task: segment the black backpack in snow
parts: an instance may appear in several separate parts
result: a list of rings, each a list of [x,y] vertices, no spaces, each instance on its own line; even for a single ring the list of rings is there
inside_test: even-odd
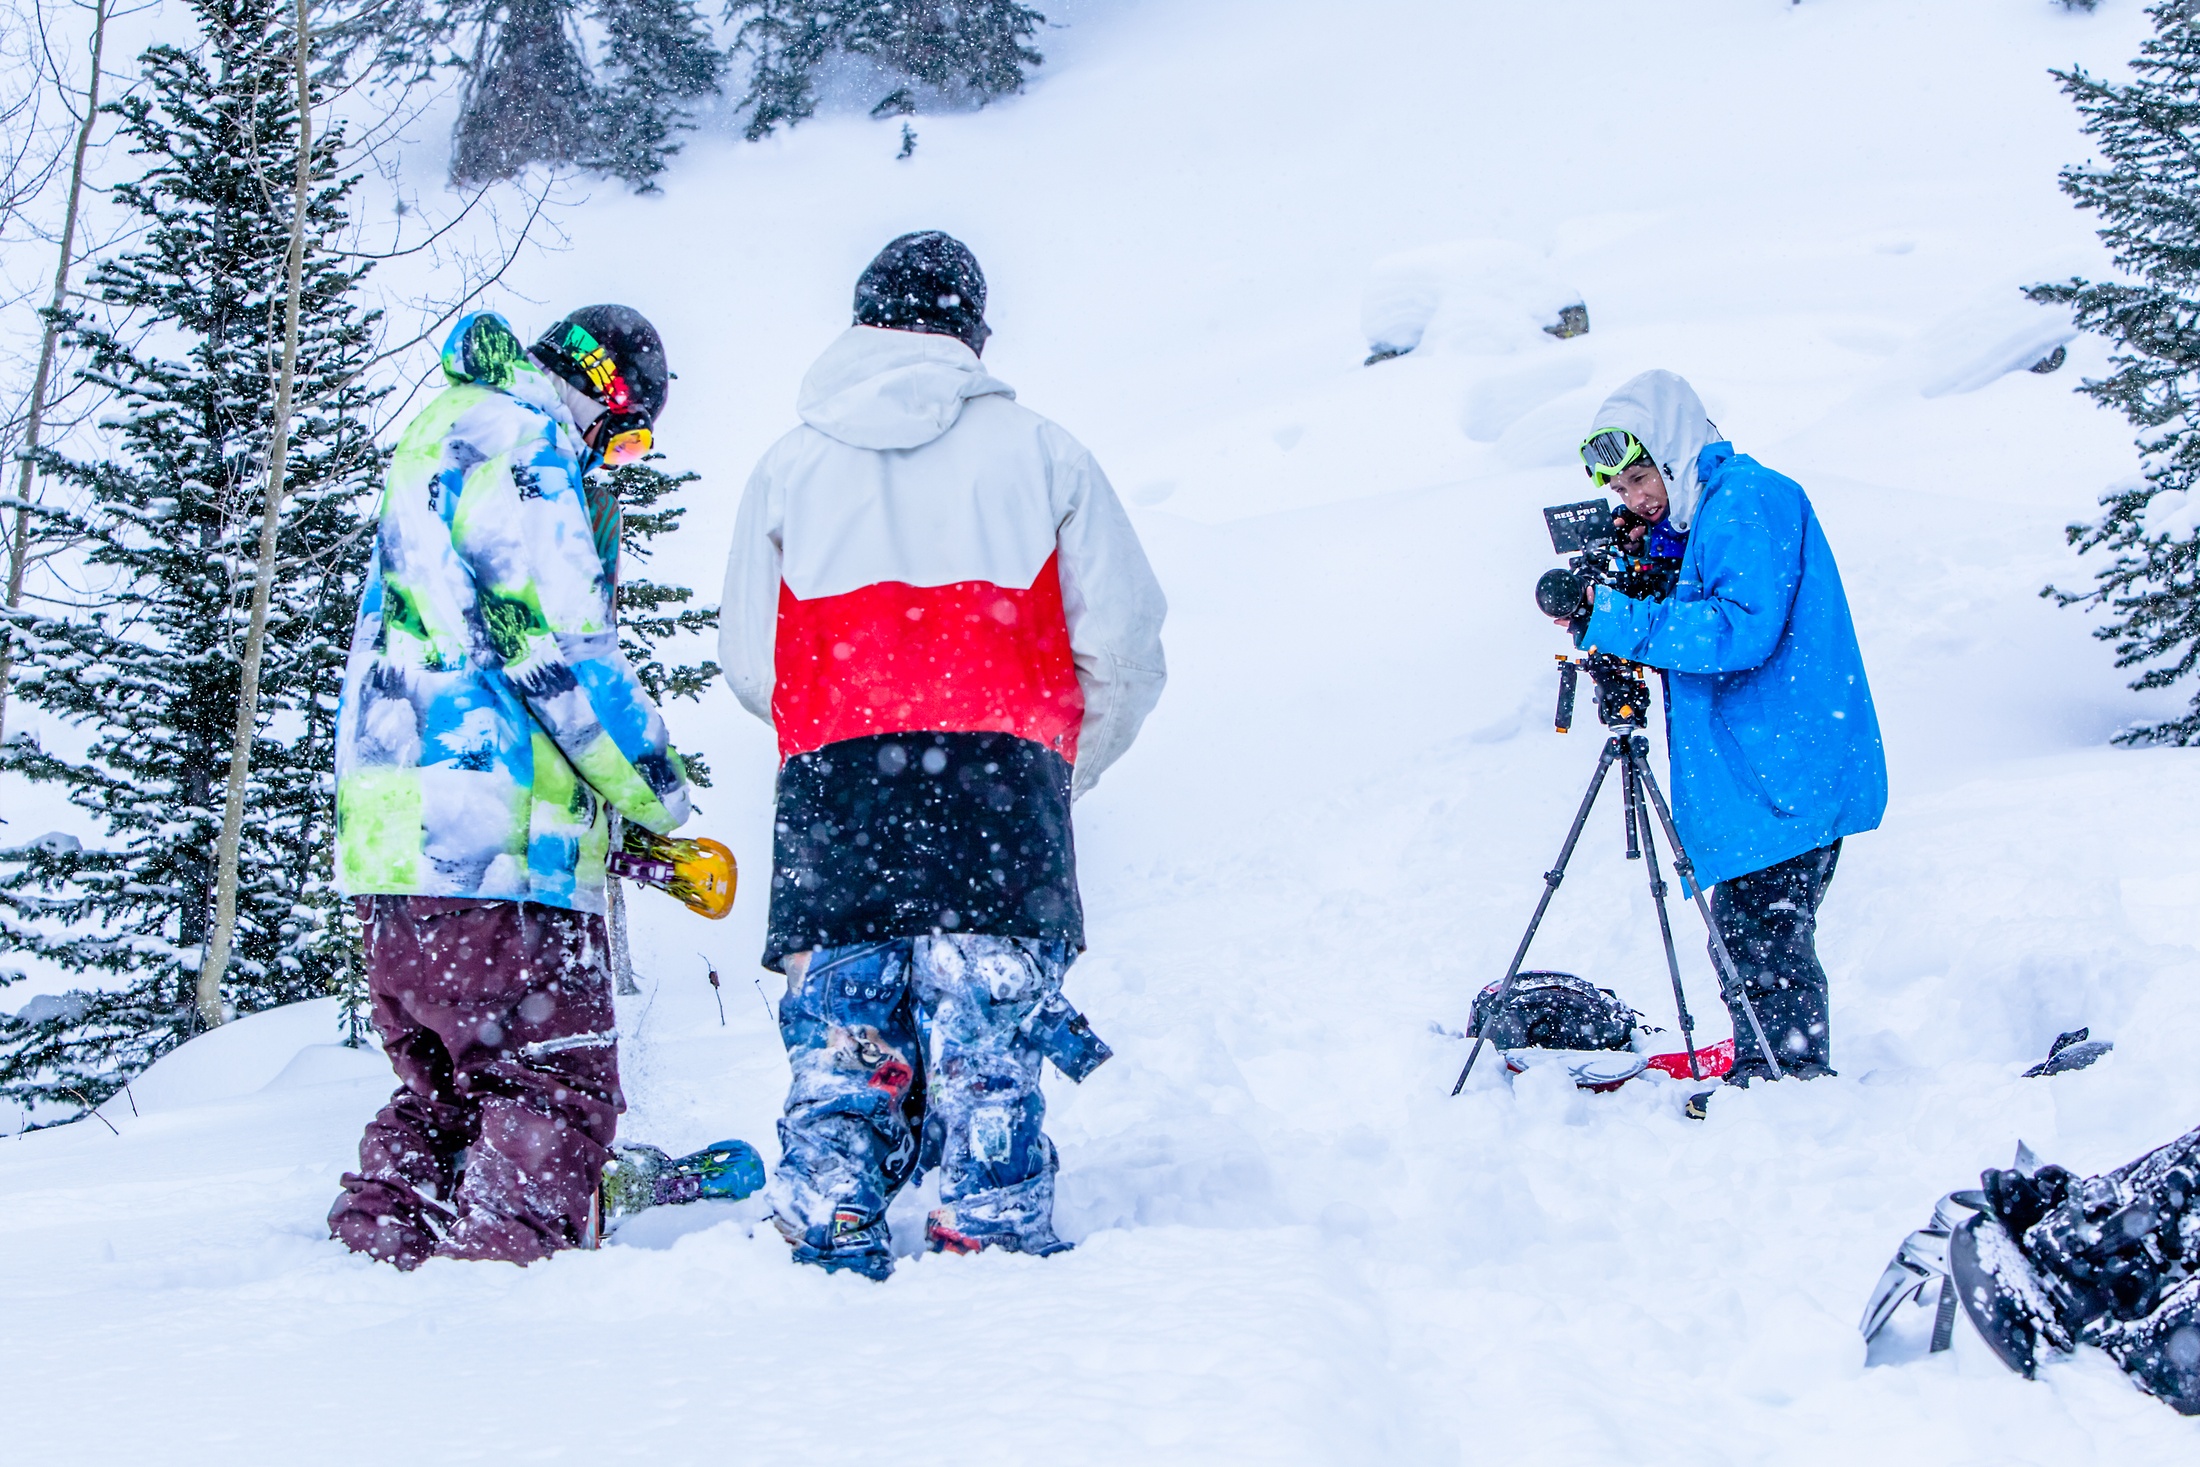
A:
[[[1552,971],[1519,972],[1503,1011],[1491,1016],[1501,983],[1493,983],[1479,993],[1473,1005],[1468,1035],[1482,1037],[1499,1049],[1540,1048],[1575,1050],[1621,1050],[1629,1047],[1640,1015],[1611,992],[1575,975]]]

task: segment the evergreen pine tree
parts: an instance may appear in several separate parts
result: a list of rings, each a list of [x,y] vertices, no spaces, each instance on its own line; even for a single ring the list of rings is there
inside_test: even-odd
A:
[[[639,193],[657,192],[656,178],[680,146],[675,134],[691,126],[689,108],[720,93],[727,58],[716,48],[710,27],[692,0],[604,0],[596,11],[606,30],[604,81],[593,112],[591,167],[629,182]]]
[[[451,181],[466,188],[514,178],[532,164],[570,165],[621,178],[640,192],[651,192],[700,103],[719,94],[727,61],[695,0],[355,0],[333,31],[342,57],[383,81],[405,88],[428,80],[442,65],[456,66],[465,75],[460,112],[453,134]],[[584,28],[600,37],[601,60],[591,63]]]
[[[81,488],[89,505],[72,522],[100,590],[79,614],[24,618],[20,698],[90,735],[81,758],[19,740],[0,750],[0,766],[65,788],[107,831],[97,847],[55,838],[0,853],[0,944],[104,981],[30,1020],[0,1020],[0,1091],[26,1102],[98,1101],[196,1028],[193,989],[212,921],[213,859],[239,691],[239,657],[270,438],[297,133],[288,6],[269,0],[192,0],[203,38],[197,53],[160,45],[144,54],[145,90],[113,109],[147,172],[114,194],[144,225],[137,250],[101,264],[88,283],[106,310],[72,315],[66,335],[89,358],[84,377],[114,398],[106,458],[43,457],[43,468]],[[363,383],[375,320],[351,299],[364,269],[313,246],[343,229],[352,179],[338,178],[339,129],[316,139],[287,492],[241,858],[237,943],[226,989],[240,1013],[342,989],[355,971],[354,938],[332,883],[330,827],[335,709],[383,463],[367,415],[381,393]]]
[[[565,164],[583,161],[593,153],[592,117],[596,90],[573,32],[575,16],[571,0],[507,0],[499,24],[484,20],[475,65],[470,71],[454,135],[450,176],[455,185],[473,186],[512,178],[533,163]]]
[[[917,111],[917,89],[922,87],[953,105],[981,104],[1022,89],[1028,70],[1043,64],[1043,56],[1029,44],[1045,15],[1017,0],[728,0],[726,19],[741,19],[735,47],[753,55],[748,89],[740,105],[750,113],[745,134],[753,140],[769,135],[779,124],[795,124],[815,114],[818,73],[837,55],[868,61],[883,91],[872,108],[874,117]]]
[[[2149,531],[2149,506],[2180,504],[2200,479],[2200,188],[2200,30],[2186,0],[2168,0],[2150,10],[2156,33],[2143,43],[2129,83],[2112,82],[2078,70],[2052,72],[2077,107],[2101,161],[2061,172],[2061,186],[2079,205],[2102,216],[2100,233],[2125,281],[2068,280],[2028,291],[2035,301],[2069,303],[2080,325],[2113,341],[2112,373],[2077,389],[2124,414],[2138,429],[2144,478],[2134,486],[2113,489],[2099,500],[2105,512],[2095,523],[2069,526],[2068,538],[2082,553],[2100,549],[2111,557],[2087,592],[2046,591],[2062,604],[2105,607],[2114,617],[2094,634],[2115,644],[2117,666],[2146,668],[2130,686],[2139,690],[2172,687],[2200,665],[2200,537]],[[2185,714],[2165,722],[2126,729],[2119,742],[2200,743],[2200,695]]]
[[[667,665],[660,644],[674,637],[714,632],[719,622],[719,608],[687,606],[695,593],[688,587],[652,581],[628,571],[650,557],[653,540],[676,531],[687,508],[657,505],[701,477],[692,471],[673,476],[654,466],[662,456],[653,453],[644,460],[607,470],[621,506],[622,567],[616,591],[621,647],[651,697],[661,705],[671,697],[697,700],[722,671],[714,661]],[[692,783],[708,788],[709,773],[694,753],[681,751]]]

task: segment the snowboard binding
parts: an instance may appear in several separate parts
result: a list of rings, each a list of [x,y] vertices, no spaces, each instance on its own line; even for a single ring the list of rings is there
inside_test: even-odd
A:
[[[625,823],[621,850],[611,853],[606,864],[610,874],[667,892],[699,915],[715,920],[724,918],[733,908],[738,878],[737,864],[731,850],[716,840],[661,836],[632,823]]]
[[[1876,1340],[1908,1299],[1923,1305],[1930,1290],[1937,1313],[1931,1351],[1948,1349],[1958,1309],[2004,1365],[2031,1379],[2044,1358],[2089,1344],[2101,1348],[2142,1388],[2186,1415],[2200,1415],[2200,1130],[2106,1174],[2083,1179],[2057,1166],[2040,1166],[2022,1145],[2012,1168],[1986,1171],[1980,1190],[1949,1194],[1936,1209],[1932,1227],[1912,1234],[1887,1268],[1859,1326],[1869,1343]]]
[[[607,1226],[654,1206],[682,1204],[699,1200],[743,1200],[761,1190],[766,1180],[764,1164],[754,1148],[739,1140],[723,1140],[683,1157],[673,1158],[657,1147],[639,1144],[614,1145],[612,1160],[606,1164],[601,1189],[601,1215]]]

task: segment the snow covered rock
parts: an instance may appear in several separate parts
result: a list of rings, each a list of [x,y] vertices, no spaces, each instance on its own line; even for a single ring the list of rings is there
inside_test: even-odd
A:
[[[1448,243],[1391,255],[1376,263],[1362,302],[1362,328],[1370,348],[1369,364],[1408,353],[1430,343],[1474,354],[1510,353],[1550,335],[1563,339],[1588,332],[1588,313],[1580,292],[1553,274],[1537,253],[1510,241],[1485,240]]]
[[[1979,299],[1928,327],[1911,347],[1921,394],[1930,399],[1973,392],[2008,374],[2020,371],[2051,371],[2062,363],[2056,357],[2078,333],[2067,307],[2035,304],[2013,288],[2003,288]]]

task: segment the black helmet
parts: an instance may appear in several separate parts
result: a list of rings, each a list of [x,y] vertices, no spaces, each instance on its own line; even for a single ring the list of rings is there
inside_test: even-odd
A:
[[[531,350],[536,359],[580,391],[602,403],[610,414],[638,414],[652,422],[661,414],[667,398],[670,373],[662,340],[654,326],[638,312],[620,304],[584,306],[549,328]]]
[[[923,231],[904,235],[890,242],[865,269],[856,286],[853,324],[954,336],[979,353],[991,333],[983,319],[986,300],[985,278],[970,249],[943,231]]]

